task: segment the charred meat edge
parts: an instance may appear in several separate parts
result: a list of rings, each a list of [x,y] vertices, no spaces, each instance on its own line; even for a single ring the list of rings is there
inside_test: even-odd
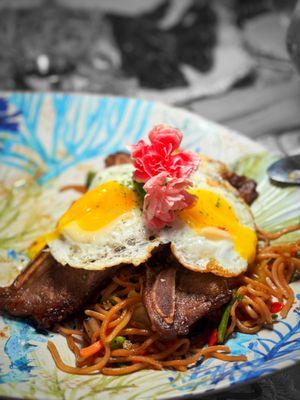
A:
[[[237,279],[230,279],[217,276],[210,273],[201,273],[188,270],[181,266],[175,266],[165,265],[164,268],[147,264],[145,274],[143,292],[143,302],[152,326],[152,330],[158,333],[162,339],[168,339],[187,335],[196,322],[219,309],[231,299],[232,295],[232,288],[237,285]]]
[[[31,261],[25,269],[16,279],[10,287],[0,288],[0,313],[3,313],[18,317],[27,318],[34,322],[39,327],[47,329],[58,323],[77,312],[97,297],[99,290],[115,272],[117,268],[112,268],[101,271],[92,271],[64,266],[60,265],[53,257],[49,251],[45,250],[38,254],[36,258]]]

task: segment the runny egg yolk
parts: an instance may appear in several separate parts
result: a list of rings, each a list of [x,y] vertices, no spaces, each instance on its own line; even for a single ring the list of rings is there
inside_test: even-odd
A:
[[[207,227],[217,228],[230,236],[233,241],[234,247],[236,251],[239,255],[250,263],[253,261],[256,253],[257,237],[254,230],[241,224],[235,214],[233,209],[227,201],[217,193],[203,189],[195,189],[190,191],[197,199],[193,206],[185,209],[179,213],[179,217],[189,225],[197,234],[201,235],[201,229],[204,232]]]
[[[124,214],[132,210],[138,202],[134,191],[123,185],[115,181],[108,181],[88,192],[74,202],[67,212],[59,220],[57,227],[58,232],[61,232],[68,224],[75,222],[83,231],[96,231],[101,229],[109,224]]]
[[[127,187],[115,181],[109,181],[104,183],[92,190],[87,192],[71,205],[71,206],[60,219],[55,230],[37,239],[30,247],[28,252],[31,259],[50,241],[55,240],[64,229],[74,238],[84,241],[89,234],[102,229],[124,214],[132,210],[137,205],[137,198],[135,192]]]

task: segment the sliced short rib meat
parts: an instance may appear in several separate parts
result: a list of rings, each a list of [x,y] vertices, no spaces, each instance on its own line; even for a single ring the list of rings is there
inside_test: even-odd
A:
[[[129,153],[121,151],[118,151],[118,152],[108,155],[105,159],[105,166],[107,167],[124,164],[131,163],[131,157]]]
[[[51,255],[48,251],[42,251],[27,267],[16,279],[10,287],[0,288],[0,313],[6,313],[13,316],[28,318],[34,321],[39,327],[47,329],[83,308],[88,303],[92,301],[97,295],[99,290],[115,272],[116,268],[112,268],[102,271],[90,271],[82,269],[78,269],[60,265]]]
[[[229,182],[233,187],[237,189],[240,195],[248,205],[250,205],[255,201],[259,194],[256,190],[257,184],[254,180],[243,175],[239,175],[233,172],[226,171],[223,175],[223,178]]]
[[[179,336],[187,335],[194,324],[202,318],[219,308],[230,300],[232,295],[231,288],[235,284],[232,280],[224,278],[208,273],[199,273],[188,270],[180,266],[172,266],[168,265],[164,267],[151,266],[147,265],[145,273],[145,278],[143,294],[143,301],[153,329],[163,338],[175,338]]]

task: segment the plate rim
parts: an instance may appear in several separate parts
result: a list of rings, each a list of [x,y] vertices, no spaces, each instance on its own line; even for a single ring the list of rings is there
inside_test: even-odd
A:
[[[268,149],[265,145],[258,143],[250,137],[225,125],[208,118],[191,110],[186,109],[184,105],[169,104],[162,101],[153,100],[132,96],[119,96],[107,94],[82,92],[63,92],[55,91],[51,92],[43,91],[4,91],[0,90],[0,97],[9,97],[13,95],[20,95],[24,96],[28,95],[33,96],[38,96],[42,95],[50,97],[57,95],[65,97],[66,96],[79,98],[80,97],[90,97],[96,99],[106,98],[109,99],[125,99],[131,101],[140,101],[156,105],[160,107],[168,108],[174,112],[178,110],[190,118],[195,118],[206,121],[218,128],[225,128],[229,134],[236,138],[241,138],[245,142],[250,142],[260,148],[260,153],[264,152],[269,155],[276,155],[281,154]],[[179,395],[171,398],[174,400],[187,399],[193,399],[216,395],[225,391],[258,381],[267,377],[279,374],[280,372],[288,370],[300,364],[300,357],[299,360],[288,360],[286,366],[276,371],[263,373],[259,376],[244,380],[239,377],[239,381],[231,383],[224,381],[224,385],[216,389],[209,389],[202,392],[197,392],[197,388],[194,393],[183,393]],[[11,400],[18,400],[22,397],[8,397],[0,395],[0,398]],[[170,399],[170,397],[159,396],[160,400]]]

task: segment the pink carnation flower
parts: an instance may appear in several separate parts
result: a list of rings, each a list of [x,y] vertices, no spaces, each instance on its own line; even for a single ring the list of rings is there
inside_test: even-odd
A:
[[[167,172],[170,177],[181,178],[186,178],[197,169],[199,162],[199,158],[196,153],[190,151],[180,152],[179,148],[182,138],[182,134],[178,129],[162,124],[156,126],[150,131],[149,136],[151,144],[149,145],[143,140],[139,140],[137,144],[130,146],[131,154],[134,163],[135,171],[133,177],[137,182],[145,183],[149,179],[162,172]]]
[[[192,205],[194,201],[194,196],[188,193],[185,189],[191,185],[191,182],[183,178],[176,178],[170,179],[165,171],[161,173],[147,181],[147,182],[144,186],[146,193],[144,200],[144,215],[147,226],[151,229],[156,230],[161,229],[166,226],[171,224],[176,218],[175,211],[183,209]]]
[[[155,230],[160,229],[172,223],[175,219],[177,210],[181,210],[192,205],[194,201],[194,197],[185,190],[192,184],[187,178],[197,169],[199,162],[199,158],[196,153],[189,151],[180,151],[179,149],[182,139],[182,134],[178,129],[162,124],[154,127],[149,133],[150,145],[143,140],[138,141],[138,143],[130,147],[132,157],[135,169],[133,176],[134,180],[141,183],[145,183],[143,187],[146,193],[144,200],[144,214],[146,223],[149,228]]]

